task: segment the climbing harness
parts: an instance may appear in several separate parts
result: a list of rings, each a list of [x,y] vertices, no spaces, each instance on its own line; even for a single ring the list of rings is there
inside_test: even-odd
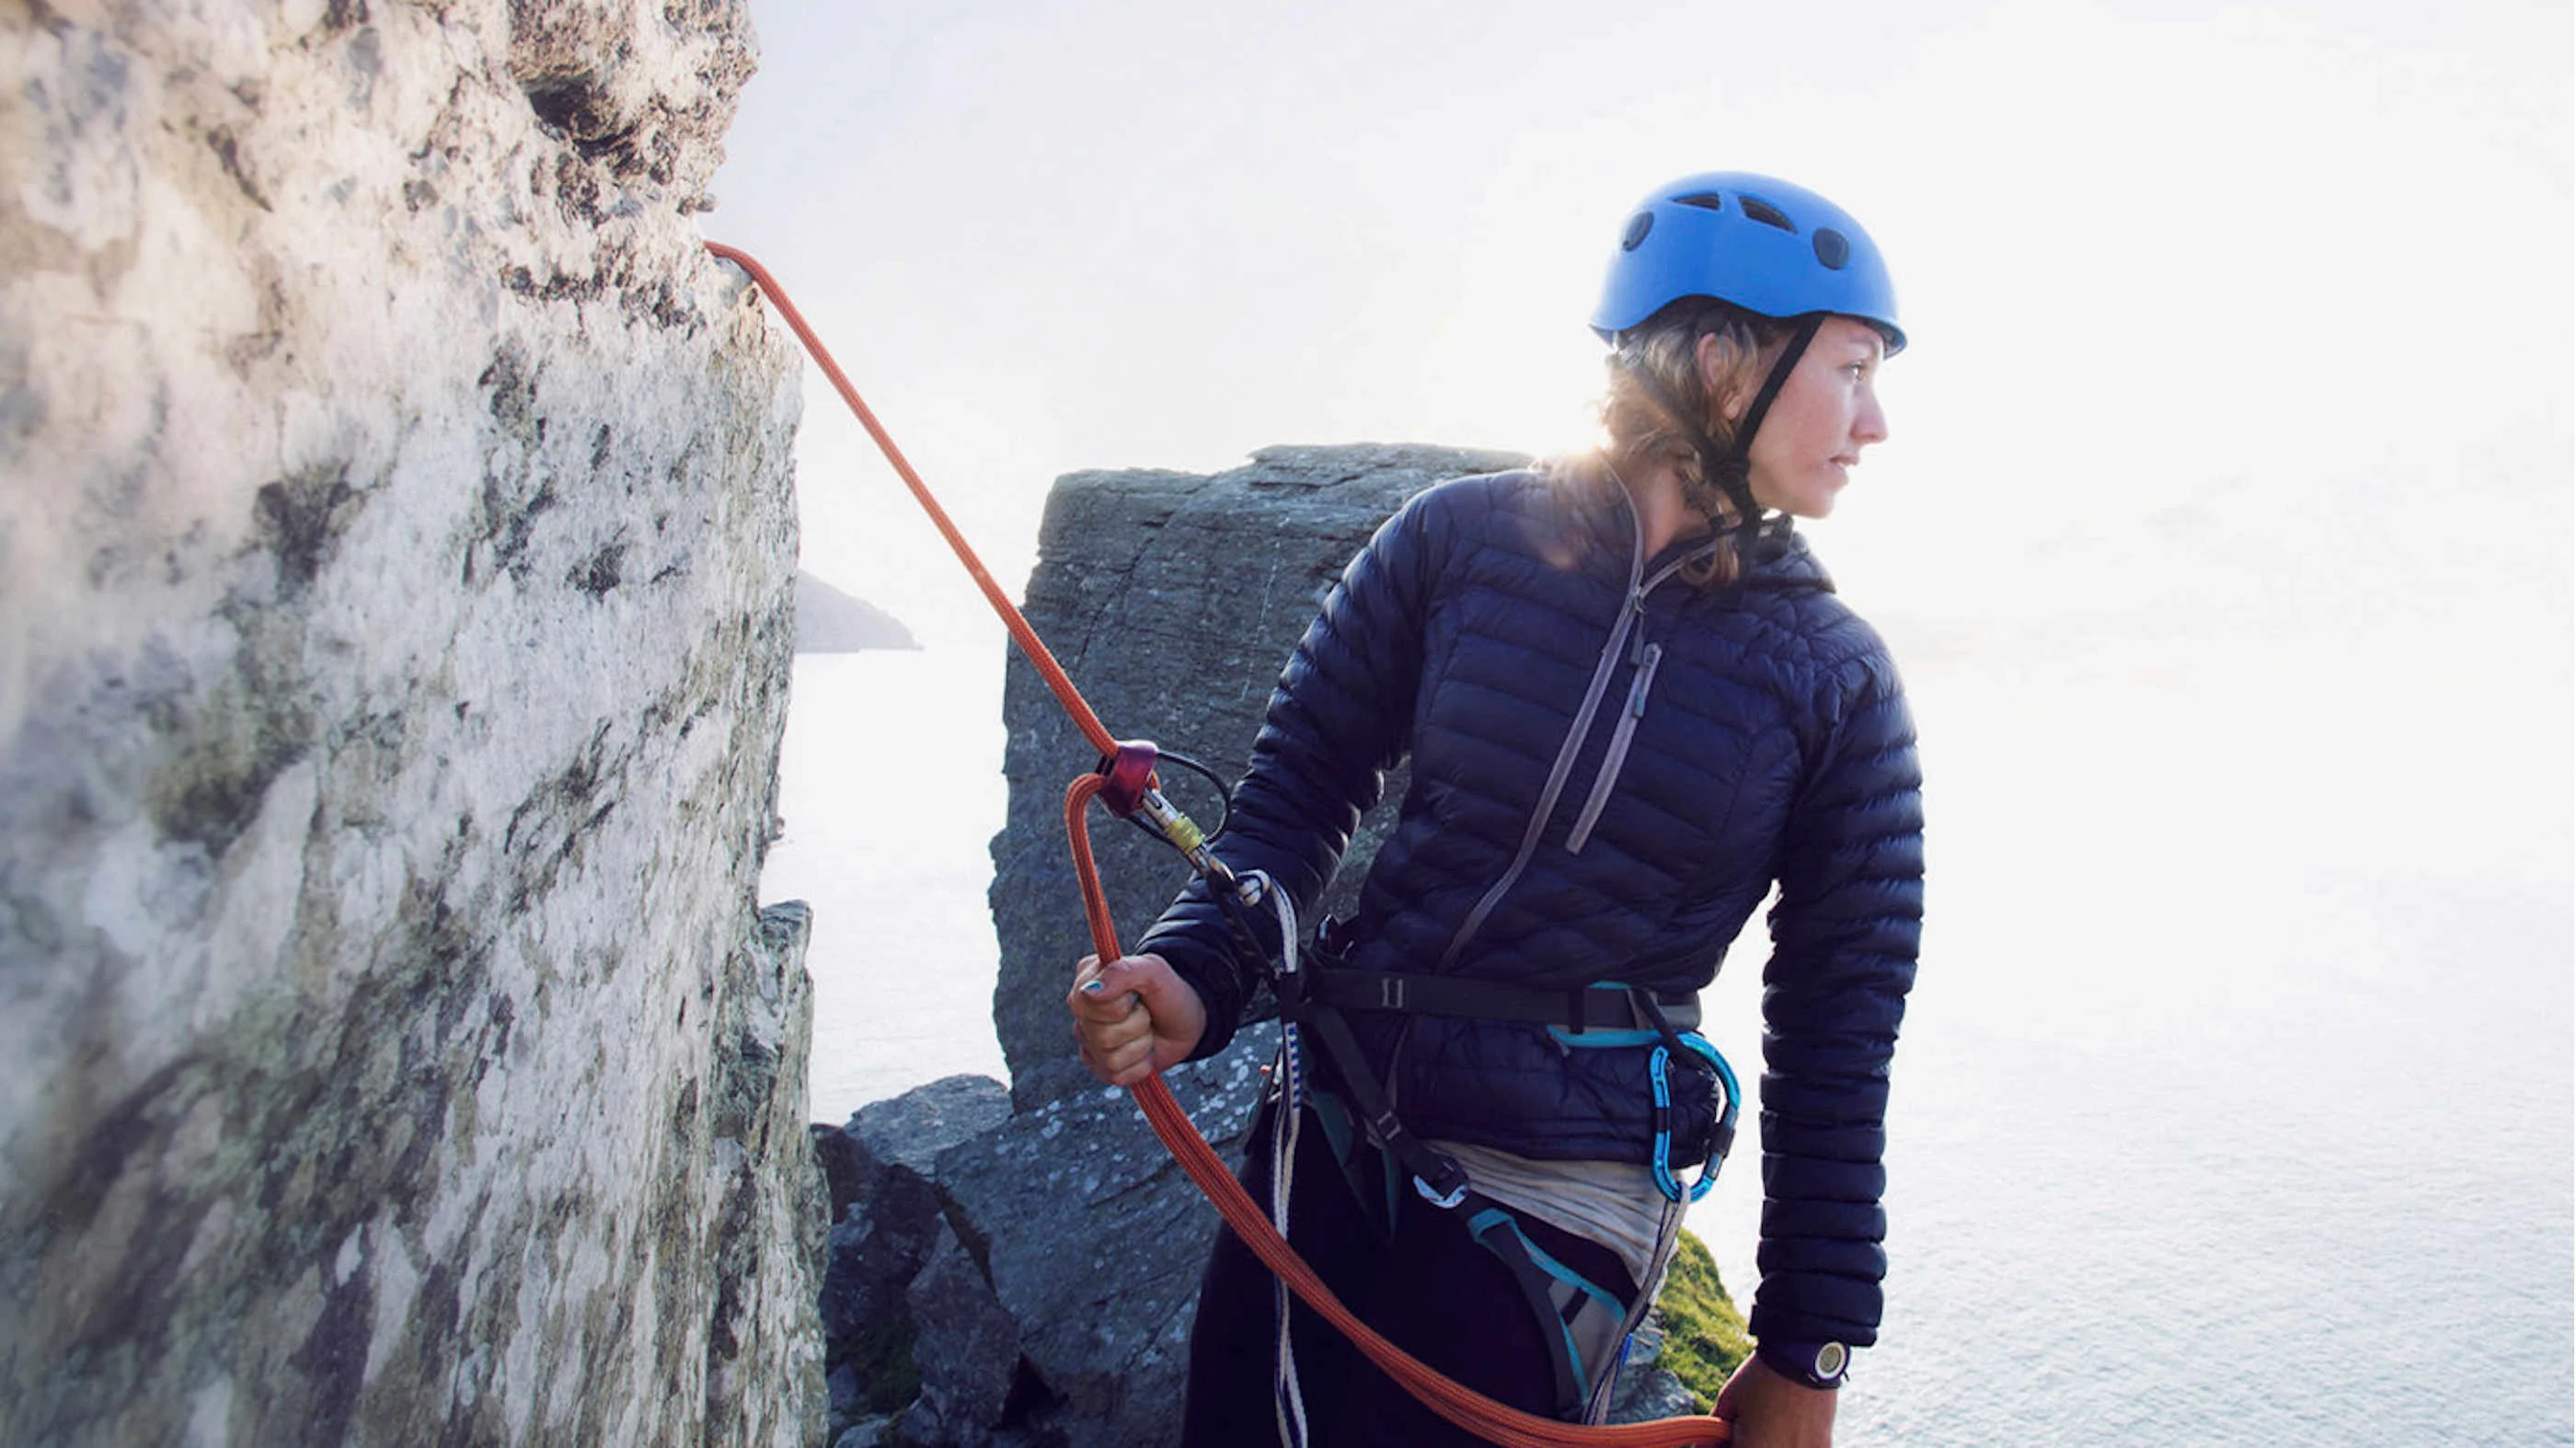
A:
[[[1609,1365],[1624,1354],[1623,1343],[1630,1329],[1629,1305],[1548,1253],[1529,1237],[1511,1212],[1488,1202],[1468,1214],[1466,1227],[1473,1238],[1506,1265],[1538,1320],[1558,1329],[1550,1357],[1560,1412],[1589,1411],[1595,1382],[1594,1365]]]
[[[995,580],[778,283],[760,263],[739,249],[710,241],[706,249],[743,270],[775,308],[883,453],[1001,619],[1013,640],[1100,759],[1099,768],[1068,783],[1064,803],[1067,833],[1095,951],[1104,962],[1122,955],[1091,849],[1087,807],[1099,799],[1121,817],[1139,817],[1201,874],[1237,929],[1247,929],[1241,910],[1272,902],[1282,921],[1282,980],[1301,981],[1309,972],[1297,968],[1293,905],[1262,876],[1236,877],[1208,847],[1207,836],[1162,794],[1156,767],[1163,755],[1151,742],[1116,740],[1083,698],[1065,671]],[[1285,1190],[1267,1213],[1250,1198],[1188,1119],[1158,1075],[1129,1088],[1151,1127],[1232,1229],[1276,1275],[1284,1294],[1291,1291],[1353,1343],[1359,1351],[1441,1417],[1503,1448],[1685,1448],[1731,1441],[1728,1422],[1704,1415],[1611,1426],[1574,1425],[1509,1408],[1429,1369],[1353,1315],[1288,1245]],[[1376,1108],[1358,1101],[1372,1131],[1410,1142],[1421,1163],[1405,1162],[1426,1197],[1458,1206],[1468,1200],[1464,1172],[1405,1132],[1378,1090]],[[1294,1357],[1283,1351],[1277,1372],[1282,1428],[1303,1432],[1302,1407],[1293,1405]],[[1328,1054],[1358,1053],[1336,1008],[1315,1014]],[[1563,1026],[1568,1034],[1591,1027],[1588,1002]],[[1667,1020],[1658,1034],[1675,1038],[1662,1049],[1689,1049]],[[1727,1117],[1731,1129],[1734,1096],[1729,1079]],[[1293,1022],[1282,1039],[1298,1040]]]
[[[1694,994],[1668,995],[1612,981],[1556,991],[1453,977],[1353,969],[1340,965],[1339,920],[1326,920],[1303,970],[1283,970],[1275,987],[1287,1031],[1312,1033],[1340,1088],[1387,1159],[1389,1183],[1408,1178],[1415,1193],[1438,1208],[1458,1212],[1470,1236],[1502,1262],[1522,1292],[1535,1321],[1556,1328],[1550,1358],[1558,1413],[1593,1419],[1606,1412],[1614,1368],[1649,1306],[1650,1282],[1640,1282],[1630,1304],[1550,1255],[1528,1237],[1511,1211],[1477,1190],[1457,1162],[1415,1136],[1394,1112],[1382,1081],[1362,1054],[1342,1014],[1352,1010],[1542,1025],[1562,1050],[1651,1047],[1648,1063],[1653,1102],[1653,1176],[1664,1203],[1653,1261],[1666,1261],[1678,1235],[1681,1207],[1706,1195],[1735,1135],[1740,1089],[1721,1053],[1695,1033],[1699,1008]],[[1710,1072],[1721,1109],[1685,1154],[1703,1165],[1698,1179],[1685,1185],[1673,1172],[1677,1131],[1669,1072],[1675,1058]],[[1289,1044],[1282,1043],[1282,1069],[1290,1068]]]

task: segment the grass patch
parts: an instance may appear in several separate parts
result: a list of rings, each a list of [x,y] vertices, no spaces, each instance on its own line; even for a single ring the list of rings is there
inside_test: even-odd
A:
[[[1707,1412],[1727,1379],[1753,1349],[1744,1318],[1727,1293],[1708,1249],[1694,1234],[1683,1231],[1657,1306],[1666,1332],[1658,1366],[1673,1373],[1698,1401],[1699,1411]]]

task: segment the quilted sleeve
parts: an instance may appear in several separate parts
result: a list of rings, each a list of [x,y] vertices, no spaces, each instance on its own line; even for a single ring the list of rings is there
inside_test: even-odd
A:
[[[1890,1060],[1915,972],[1922,907],[1922,812],[1914,727],[1892,664],[1875,648],[1846,668],[1824,710],[1829,726],[1810,761],[1781,846],[1778,902],[1769,917],[1774,949],[1764,975],[1764,1070],[1761,1087],[1764,1203],[1757,1259],[1761,1280],[1749,1326],[1758,1339],[1865,1346],[1875,1341],[1886,1264],[1883,1157]]]
[[[1237,875],[1263,870],[1288,890],[1303,916],[1329,882],[1359,820],[1382,794],[1385,772],[1401,762],[1407,746],[1421,669],[1425,615],[1437,550],[1436,489],[1416,497],[1386,522],[1348,565],[1280,675],[1244,776],[1233,791],[1229,821],[1215,852]],[[1208,1025],[1192,1059],[1214,1054],[1230,1041],[1262,964],[1244,954],[1202,881],[1193,880],[1134,949],[1161,954],[1196,989],[1207,1009]],[[1260,924],[1271,916],[1247,911]]]

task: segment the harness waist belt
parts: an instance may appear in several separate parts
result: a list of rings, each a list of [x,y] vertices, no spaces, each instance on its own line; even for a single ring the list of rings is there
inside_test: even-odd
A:
[[[1658,1030],[1658,1024],[1632,1002],[1630,988],[1608,987],[1539,988],[1416,973],[1310,967],[1303,983],[1307,1001],[1344,1010],[1409,1013],[1555,1026],[1577,1034],[1591,1029]],[[1694,1031],[1701,1020],[1697,994],[1655,991],[1648,993],[1673,1031]]]

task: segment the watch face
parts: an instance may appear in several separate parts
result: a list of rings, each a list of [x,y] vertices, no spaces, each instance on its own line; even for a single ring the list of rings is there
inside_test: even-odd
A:
[[[1814,1360],[1814,1371],[1817,1378],[1830,1380],[1839,1377],[1847,1368],[1849,1352],[1846,1346],[1838,1342],[1829,1342],[1819,1347]]]

